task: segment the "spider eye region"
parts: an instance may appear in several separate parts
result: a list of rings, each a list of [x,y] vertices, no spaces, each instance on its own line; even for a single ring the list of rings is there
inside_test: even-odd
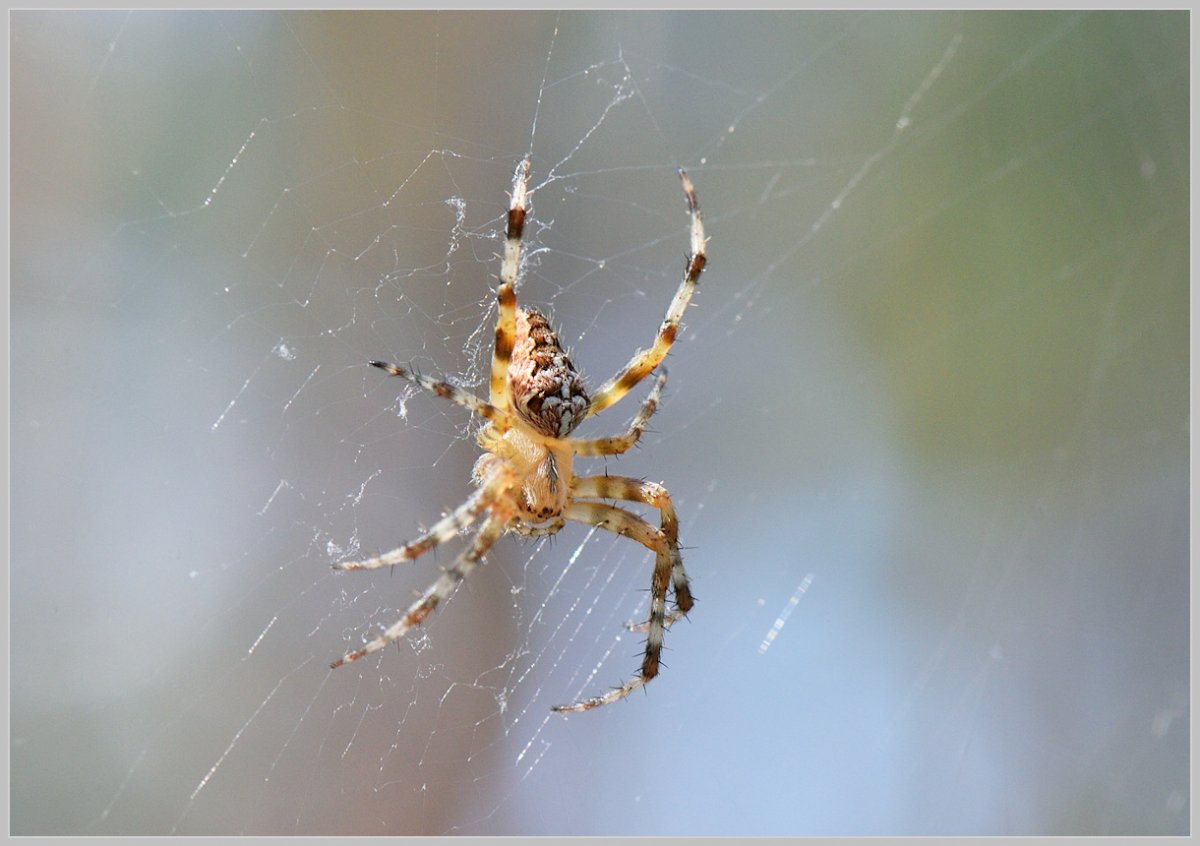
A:
[[[537,310],[521,308],[517,312],[515,341],[508,371],[508,378],[514,409],[520,417],[539,433],[552,437],[567,437],[585,417],[590,401],[583,379],[560,344],[547,318]]]

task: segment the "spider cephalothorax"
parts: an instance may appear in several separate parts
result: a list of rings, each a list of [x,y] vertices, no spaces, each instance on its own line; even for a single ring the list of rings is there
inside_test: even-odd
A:
[[[569,520],[600,527],[635,540],[655,553],[648,621],[633,628],[647,632],[646,650],[639,673],[609,693],[553,709],[562,712],[587,710],[624,698],[658,674],[664,631],[694,604],[679,548],[677,517],[669,495],[662,485],[620,476],[574,476],[573,460],[578,456],[619,455],[634,446],[656,409],[667,377],[662,371],[638,414],[623,435],[588,439],[569,436],[584,419],[615,403],[659,365],[675,339],[679,324],[706,263],[704,230],[694,189],[684,171],[679,171],[691,220],[690,247],[682,280],[652,347],[636,353],[626,366],[591,396],[544,314],[531,308],[518,308],[515,287],[520,267],[521,242],[527,209],[529,160],[517,166],[506,224],[505,250],[497,292],[498,314],[488,403],[445,381],[425,377],[394,364],[374,360],[369,364],[411,381],[474,412],[487,421],[476,437],[484,452],[472,470],[476,489],[465,502],[416,540],[372,559],[334,564],[338,570],[375,569],[409,561],[455,536],[485,514],[484,522],[467,549],[409,609],[400,620],[371,641],[334,662],[333,668],[352,662],[400,639],[446,599],[506,530],[533,537],[554,534]],[[659,528],[605,500],[620,500],[648,505],[660,512]],[[668,615],[666,608],[668,590],[674,593],[675,607]]]

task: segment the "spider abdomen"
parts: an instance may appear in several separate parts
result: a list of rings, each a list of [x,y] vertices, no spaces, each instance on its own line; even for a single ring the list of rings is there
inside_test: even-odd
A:
[[[560,344],[546,316],[533,309],[520,308],[516,316],[516,335],[508,376],[514,411],[538,432],[551,437],[566,437],[583,420],[590,402],[583,379]]]

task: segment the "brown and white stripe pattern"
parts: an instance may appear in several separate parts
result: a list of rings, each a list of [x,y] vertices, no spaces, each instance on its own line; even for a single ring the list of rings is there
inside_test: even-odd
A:
[[[690,251],[686,258],[683,280],[669,307],[654,344],[650,349],[639,351],[619,373],[607,382],[593,395],[587,416],[598,413],[616,402],[651,372],[664,358],[675,340],[684,312],[692,297],[706,263],[706,238],[698,202],[693,185],[684,171],[680,169],[679,174],[684,190],[688,209],[691,216]]]
[[[473,539],[471,546],[462,552],[452,566],[448,568],[420,598],[409,607],[402,618],[360,649],[348,653],[331,664],[332,669],[357,660],[381,649],[405,636],[407,632],[421,623],[443,602],[451,596],[455,590],[477,565],[503,531],[508,518],[507,514],[493,512]]]
[[[530,159],[524,159],[515,170],[509,210],[506,219],[504,252],[497,291],[498,313],[493,354],[489,399],[494,406],[507,409],[509,405],[508,372],[515,340],[517,299],[515,288],[520,269],[521,250],[528,199],[527,185],[530,168]]]
[[[448,541],[473,524],[480,514],[490,506],[502,492],[502,487],[498,484],[477,488],[464,503],[436,523],[426,533],[402,546],[375,557],[359,561],[347,561],[334,563],[334,569],[343,571],[379,569],[413,561],[430,550]]]
[[[590,439],[571,439],[571,446],[574,453],[583,456],[616,455],[626,452],[639,441],[651,416],[655,413],[661,400],[661,395],[667,379],[667,371],[663,367],[653,388],[626,432],[622,435]]]
[[[662,485],[626,477],[597,476],[578,479],[573,490],[574,496],[613,499],[638,502],[660,509],[661,527],[656,529],[632,512],[605,503],[572,501],[563,512],[567,519],[598,526],[630,538],[655,551],[655,565],[651,581],[649,618],[645,626],[647,637],[642,665],[637,675],[605,694],[568,705],[556,706],[552,710],[565,713],[585,711],[617,701],[643,686],[658,674],[667,621],[666,600],[669,586],[674,588],[676,605],[671,622],[690,611],[694,604],[678,545],[678,520],[668,493]]]

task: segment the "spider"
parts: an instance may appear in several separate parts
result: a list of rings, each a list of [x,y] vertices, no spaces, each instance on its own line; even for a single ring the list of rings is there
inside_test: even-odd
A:
[[[620,476],[575,476],[574,457],[618,455],[634,447],[658,406],[667,375],[664,369],[624,435],[586,439],[570,437],[579,423],[616,403],[660,364],[676,338],[680,322],[706,263],[706,239],[696,193],[685,171],[678,170],[691,220],[690,243],[682,280],[651,348],[638,351],[625,366],[591,396],[543,312],[518,306],[515,289],[521,267],[522,238],[527,209],[530,162],[527,157],[515,168],[497,296],[498,313],[487,403],[459,387],[380,360],[368,364],[408,380],[477,414],[486,421],[476,437],[484,452],[473,467],[474,490],[467,500],[415,540],[377,557],[334,564],[336,570],[371,570],[411,561],[461,533],[483,516],[483,523],[465,550],[407,610],[403,617],[361,648],[346,654],[330,665],[334,668],[357,660],[402,638],[449,598],[502,534],[510,532],[532,537],[552,536],[569,521],[593,525],[635,540],[655,553],[648,621],[628,628],[647,633],[644,656],[639,672],[623,684],[603,694],[552,709],[558,712],[584,712],[625,698],[658,675],[665,629],[690,611],[694,603],[679,547],[677,517],[669,494],[663,485]],[[658,529],[632,512],[604,501],[617,499],[657,508],[661,519]],[[667,613],[668,588],[674,593],[674,608]]]

